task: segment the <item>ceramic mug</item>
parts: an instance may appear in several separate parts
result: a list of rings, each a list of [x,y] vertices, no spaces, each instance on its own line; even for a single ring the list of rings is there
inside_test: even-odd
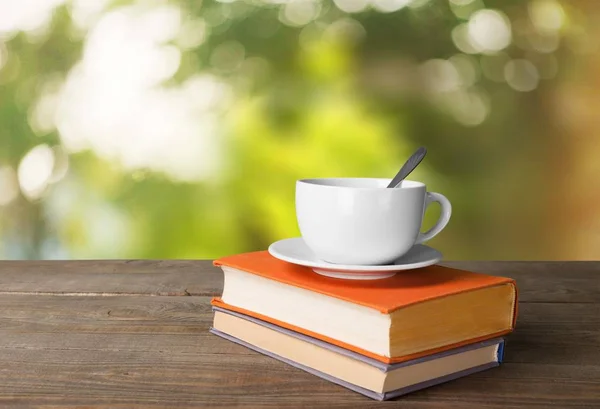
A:
[[[426,242],[442,231],[450,220],[452,210],[450,201],[440,193],[427,192],[425,184],[415,181],[403,180],[401,187],[390,189],[386,187],[392,179],[362,178],[318,178],[298,180],[296,184],[296,212],[298,224],[303,240],[319,259],[335,264],[368,265],[391,264],[411,249],[414,245]],[[426,209],[431,202],[439,202],[442,208],[440,217],[434,226],[425,233],[420,233],[423,217]]]

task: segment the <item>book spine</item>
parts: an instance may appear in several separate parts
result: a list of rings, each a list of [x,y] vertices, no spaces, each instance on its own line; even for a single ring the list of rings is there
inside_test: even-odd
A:
[[[497,355],[497,360],[499,364],[502,363],[504,356],[504,350],[505,340],[503,340],[498,344]]]

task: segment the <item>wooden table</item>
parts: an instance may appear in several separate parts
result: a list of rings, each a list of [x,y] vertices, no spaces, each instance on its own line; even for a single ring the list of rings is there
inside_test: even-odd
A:
[[[500,367],[405,396],[396,401],[376,402],[289,366],[209,334],[212,316],[209,300],[222,289],[222,273],[207,261],[122,261],[22,262],[0,261],[0,408],[44,408],[67,407],[105,408],[255,407],[366,408],[392,407],[413,408],[513,408],[517,407],[600,408],[600,262],[466,262],[445,264],[516,278],[520,293],[520,312],[516,331],[508,338],[504,365]]]

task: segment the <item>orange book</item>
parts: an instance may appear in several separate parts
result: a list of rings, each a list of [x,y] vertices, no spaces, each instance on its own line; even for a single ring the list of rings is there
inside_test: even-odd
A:
[[[284,262],[273,257],[266,250],[225,257],[214,261],[214,265],[221,267],[225,277],[222,297],[213,299],[212,305],[243,313],[342,347],[386,363],[401,362],[509,333],[514,329],[517,312],[517,290],[515,280],[440,266],[433,266],[401,272],[390,278],[370,281],[352,281],[325,277],[315,273],[309,268]]]

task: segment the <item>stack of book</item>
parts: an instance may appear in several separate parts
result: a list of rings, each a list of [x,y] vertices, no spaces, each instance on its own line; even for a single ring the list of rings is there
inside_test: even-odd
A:
[[[403,272],[383,280],[361,281],[341,280],[318,275],[309,268],[287,263],[273,257],[266,251],[224,257],[213,262],[224,271],[224,288],[222,296],[213,299],[214,321],[210,332],[377,400],[384,400],[500,365],[504,344],[503,336],[513,331],[517,313],[517,288],[512,279],[449,268],[437,265]]]

